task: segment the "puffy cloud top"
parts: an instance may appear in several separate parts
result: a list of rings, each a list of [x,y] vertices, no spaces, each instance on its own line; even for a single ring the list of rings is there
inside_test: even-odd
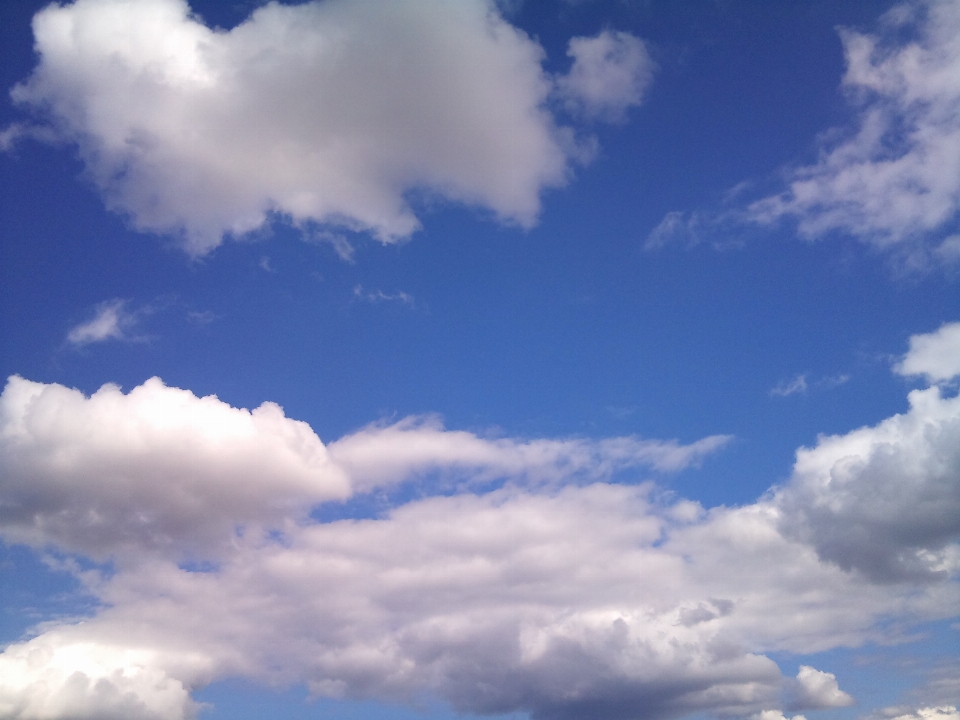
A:
[[[200,256],[217,246],[225,234],[244,234],[265,224],[270,213],[280,213],[296,224],[325,223],[371,232],[385,243],[410,235],[420,224],[407,200],[410,192],[418,190],[490,210],[501,220],[529,227],[538,219],[541,190],[567,182],[569,156],[582,157],[570,129],[560,128],[546,106],[555,82],[542,71],[542,47],[502,19],[489,0],[403,0],[386,4],[372,0],[330,0],[293,5],[270,2],[230,31],[210,29],[191,13],[185,0],[80,0],[68,5],[51,4],[32,21],[40,63],[29,79],[12,90],[14,100],[45,118],[59,137],[77,144],[90,175],[111,209],[128,215],[138,230],[182,234],[187,251]],[[563,86],[569,101],[583,104],[589,114],[616,115],[626,106],[638,103],[651,69],[642,42],[624,33],[572,40],[575,67]]]
[[[895,367],[896,372],[903,375],[923,375],[928,382],[935,383],[948,381],[960,375],[960,322],[943,324],[936,332],[912,336],[909,342],[909,351]]]
[[[555,720],[596,717],[665,719],[694,712],[781,717],[778,707],[798,711],[850,704],[834,674],[804,665],[796,678],[785,678],[765,651],[809,652],[881,639],[891,616],[907,622],[954,615],[957,605],[960,398],[942,398],[937,388],[912,393],[910,412],[800,451],[793,477],[783,488],[748,506],[704,510],[694,503],[660,498],[652,486],[605,483],[607,475],[626,466],[680,467],[723,441],[711,437],[691,446],[618,438],[595,442],[481,438],[421,420],[369,427],[325,447],[306,424],[291,420],[269,402],[250,413],[152,380],[126,394],[109,385],[92,395],[13,377],[0,399],[0,532],[4,538],[119,560],[108,578],[86,572],[83,579],[104,605],[82,624],[58,623],[0,653],[0,717],[34,720],[76,717],[183,720],[196,712],[188,691],[220,678],[239,675],[274,684],[305,683],[314,694],[404,700],[432,692],[462,711],[489,713],[520,711]],[[313,504],[386,484],[414,480],[427,471],[455,478],[455,494],[411,500],[376,518],[320,523],[307,515]],[[495,490],[479,484],[493,476],[508,480]],[[185,553],[207,564],[181,564]]]

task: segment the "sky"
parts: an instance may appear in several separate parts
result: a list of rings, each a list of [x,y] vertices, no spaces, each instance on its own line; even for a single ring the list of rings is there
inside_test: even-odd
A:
[[[960,179],[960,2],[668,0],[320,0],[299,4],[241,0],[7,0],[0,5],[0,372],[0,718],[23,720],[507,719],[514,720],[960,720]]]

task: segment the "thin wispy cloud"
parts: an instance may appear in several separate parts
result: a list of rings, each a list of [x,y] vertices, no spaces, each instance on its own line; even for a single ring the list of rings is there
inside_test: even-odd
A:
[[[139,338],[131,334],[140,321],[141,313],[129,309],[129,301],[121,299],[113,299],[97,304],[92,318],[70,329],[66,337],[66,343],[76,347],[80,347],[95,343],[111,340],[129,341]]]

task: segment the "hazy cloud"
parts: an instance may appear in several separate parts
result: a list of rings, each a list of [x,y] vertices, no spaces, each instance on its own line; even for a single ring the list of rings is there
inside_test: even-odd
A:
[[[801,393],[806,393],[808,386],[805,374],[799,374],[789,381],[782,382],[770,390],[770,395],[774,396],[785,397],[795,394]]]

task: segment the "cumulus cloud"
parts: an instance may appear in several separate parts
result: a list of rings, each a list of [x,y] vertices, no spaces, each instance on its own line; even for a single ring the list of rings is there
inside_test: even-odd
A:
[[[614,116],[639,101],[651,66],[641,41],[622,32],[572,40],[573,71],[557,81],[543,73],[543,48],[500,16],[494,4],[483,0],[378,3],[371,0],[331,0],[290,5],[271,2],[255,10],[245,22],[228,31],[206,27],[183,0],[78,0],[66,5],[51,4],[33,18],[38,65],[30,77],[11,91],[14,101],[39,117],[39,128],[77,146],[88,173],[111,210],[127,215],[137,230],[182,235],[185,248],[194,255],[208,253],[226,236],[249,233],[278,213],[311,234],[316,224],[370,232],[386,243],[406,237],[420,226],[408,197],[419,191],[489,210],[502,221],[530,227],[538,218],[541,190],[566,183],[569,160],[583,156],[570,129],[559,126],[545,105],[559,81],[565,97],[590,115]],[[27,132],[10,130],[2,138],[6,146]],[[342,240],[333,247],[348,260],[351,246]]]
[[[246,525],[282,529],[287,521],[301,519],[316,503],[339,499],[440,469],[459,482],[478,482],[498,478],[570,479],[577,473],[596,481],[624,468],[643,466],[675,471],[697,462],[729,441],[729,436],[711,436],[691,444],[620,437],[601,441],[484,439],[470,433],[447,431],[434,419],[411,418],[389,426],[369,426],[326,447],[307,424],[287,418],[279,406],[268,402],[252,411],[232,407],[213,396],[201,398],[154,378],[125,394],[116,386],[108,384],[88,398],[76,390],[33,382],[14,376],[0,397],[0,469],[4,475],[0,527],[6,538],[39,546],[48,543],[96,557],[141,550],[211,553]]]
[[[76,346],[82,346],[111,339],[122,340],[130,338],[129,333],[139,321],[139,314],[128,309],[128,301],[121,299],[114,299],[97,304],[93,318],[74,327],[68,333],[66,339],[69,344]]]
[[[577,37],[570,40],[567,54],[575,60],[568,74],[558,79],[557,90],[570,110],[590,118],[618,122],[624,119],[626,110],[641,103],[644,92],[652,79],[655,66],[642,40],[629,33],[606,30],[594,37]]]
[[[99,559],[122,551],[211,551],[211,547],[229,543],[236,527],[248,523],[279,523],[305,504],[349,496],[349,480],[329,462],[325,448],[307,424],[286,418],[279,406],[267,402],[252,412],[233,408],[212,396],[200,399],[188,391],[166,387],[157,377],[125,394],[116,386],[107,385],[88,398],[76,390],[11,377],[0,399],[0,465],[3,477],[3,498],[0,504],[0,526],[6,539],[41,546],[49,543]]]
[[[114,547],[113,573],[83,577],[103,606],[82,624],[55,623],[0,654],[0,713],[16,719],[74,717],[66,708],[83,708],[90,717],[187,718],[196,710],[189,692],[219,678],[242,676],[277,685],[304,683],[314,695],[408,701],[431,693],[462,711],[481,713],[524,711],[544,720],[593,717],[666,719],[693,712],[767,717],[850,703],[833,673],[804,664],[796,678],[784,677],[767,652],[809,653],[885,639],[891,625],[955,616],[960,600],[957,572],[960,399],[942,397],[937,387],[913,392],[910,412],[800,451],[791,480],[751,505],[709,508],[661,494],[652,484],[613,483],[612,473],[635,465],[675,470],[724,442],[707,438],[700,447],[627,438],[604,441],[489,438],[447,429],[428,418],[371,426],[324,446],[307,425],[288,419],[272,404],[250,412],[151,381],[125,395],[110,385],[92,396],[14,378],[2,395],[0,534],[8,541],[25,541],[94,556]],[[418,497],[373,518],[319,522],[308,514],[316,504],[398,482],[415,481],[427,472],[453,478],[452,494]]]
[[[894,368],[897,373],[907,376],[924,376],[929,383],[949,381],[960,375],[960,322],[943,324],[937,331],[925,334],[915,335],[910,338],[908,352]]]
[[[949,261],[955,253],[955,234],[948,238],[960,212],[960,7],[955,2],[919,1],[899,5],[882,17],[878,35],[869,35],[847,29],[840,31],[848,66],[842,85],[858,108],[860,126],[853,135],[827,145],[816,163],[793,171],[788,190],[750,205],[746,215],[755,222],[769,224],[785,217],[795,218],[801,235],[814,239],[833,231],[846,232],[878,247],[908,247],[919,263],[927,256]]]
[[[960,396],[944,397],[938,387],[910,392],[908,412],[888,418],[875,426],[861,428],[844,435],[820,436],[816,447],[798,449],[793,476],[778,496],[784,515],[782,523],[786,531],[810,542],[824,559],[835,562],[845,569],[858,570],[875,581],[890,582],[930,579],[953,572],[960,566],[960,548],[954,543],[960,531]]]
[[[795,706],[804,708],[815,709],[833,708],[850,706],[855,703],[854,698],[840,689],[835,675],[831,673],[820,671],[810,666],[802,665],[799,670],[796,680],[797,697],[794,702]]]

